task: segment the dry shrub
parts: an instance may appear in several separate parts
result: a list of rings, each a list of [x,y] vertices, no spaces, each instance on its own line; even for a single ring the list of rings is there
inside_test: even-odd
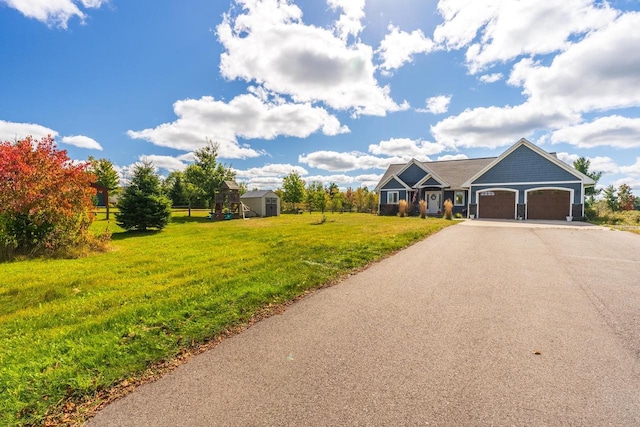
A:
[[[408,204],[406,200],[403,199],[399,201],[398,205],[399,213],[400,217],[405,217],[407,213]]]
[[[420,216],[422,219],[426,218],[427,202],[423,199],[419,201],[419,208]]]
[[[453,216],[452,211],[453,213],[453,204],[451,200],[449,199],[447,199],[444,203],[445,217],[447,220],[451,220]]]

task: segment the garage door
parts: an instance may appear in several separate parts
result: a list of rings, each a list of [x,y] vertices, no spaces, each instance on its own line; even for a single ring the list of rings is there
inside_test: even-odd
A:
[[[478,217],[487,219],[491,218],[496,219],[515,219],[515,202],[516,192],[506,191],[492,190],[494,191],[482,191],[479,195]]]
[[[558,190],[536,190],[528,192],[527,197],[527,219],[534,219],[557,220],[564,220],[570,213],[571,206],[570,195],[570,191]]]

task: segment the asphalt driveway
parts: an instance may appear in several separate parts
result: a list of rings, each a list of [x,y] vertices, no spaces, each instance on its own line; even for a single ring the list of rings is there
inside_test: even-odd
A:
[[[331,288],[322,290],[199,356],[157,382],[140,387],[134,393],[102,410],[91,422],[91,426],[336,425],[640,425],[640,236],[623,232],[560,224],[470,221],[449,228],[385,260]]]

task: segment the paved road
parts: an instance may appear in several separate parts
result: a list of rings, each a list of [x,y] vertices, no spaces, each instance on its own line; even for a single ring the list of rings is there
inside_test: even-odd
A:
[[[264,425],[281,426],[324,425],[474,425],[640,425],[640,236],[590,227],[470,221],[447,229],[332,288],[320,291],[190,361],[158,382],[139,388],[136,392],[104,409],[92,422],[92,426]]]

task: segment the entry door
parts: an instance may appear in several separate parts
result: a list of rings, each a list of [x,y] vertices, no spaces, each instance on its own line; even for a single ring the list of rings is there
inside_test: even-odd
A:
[[[437,215],[441,209],[440,205],[441,197],[441,192],[426,192],[425,195],[427,202],[427,214]]]

